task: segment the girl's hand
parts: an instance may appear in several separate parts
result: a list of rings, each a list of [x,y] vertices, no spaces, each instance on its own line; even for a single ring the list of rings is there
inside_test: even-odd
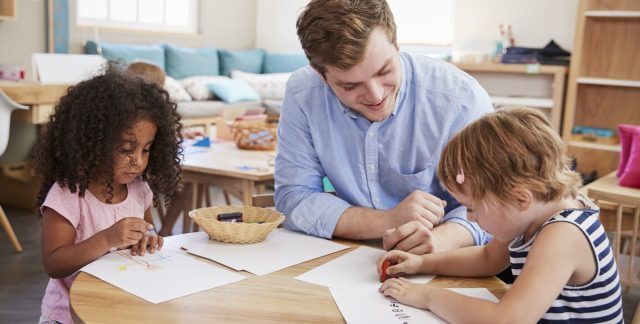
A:
[[[422,259],[420,256],[416,255],[406,252],[397,250],[394,250],[386,253],[378,259],[377,264],[377,268],[379,276],[382,272],[382,266],[384,261],[387,260],[392,264],[387,269],[387,276],[398,276],[404,274],[413,274],[418,273],[422,265]]]
[[[163,237],[156,234],[154,229],[153,234],[146,235],[136,244],[131,247],[131,254],[135,256],[136,255],[140,255],[140,256],[144,255],[148,247],[150,253],[154,254],[156,250],[161,250],[163,243]],[[152,225],[148,225],[152,227],[153,229]]]
[[[109,247],[124,248],[137,244],[147,233],[147,229],[148,223],[141,218],[137,217],[127,217],[120,220],[110,227],[105,231],[107,242]]]
[[[386,296],[391,297],[401,303],[407,305],[418,308],[427,309],[426,302],[428,293],[434,287],[430,287],[424,284],[416,284],[404,278],[393,278],[385,281],[382,285],[379,290],[381,292]]]

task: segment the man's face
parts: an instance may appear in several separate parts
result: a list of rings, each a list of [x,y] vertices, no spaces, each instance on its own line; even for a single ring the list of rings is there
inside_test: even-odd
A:
[[[325,80],[343,104],[359,113],[370,121],[374,122],[386,119],[393,111],[402,76],[399,54],[396,46],[391,43],[383,29],[379,27],[374,29],[369,37],[369,41],[362,61],[349,69],[343,70],[330,65],[326,67]]]

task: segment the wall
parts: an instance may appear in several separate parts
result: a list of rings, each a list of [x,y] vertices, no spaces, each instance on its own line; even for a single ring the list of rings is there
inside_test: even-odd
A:
[[[238,49],[253,48],[256,41],[256,0],[200,0],[200,34],[192,35],[106,30],[100,30],[100,37],[102,41],[110,42],[143,44],[166,43],[194,47],[210,46],[228,49]],[[13,63],[21,64],[27,70],[27,78],[31,79],[31,64],[30,59],[31,53],[46,52],[45,23],[45,0],[18,0],[18,16],[16,20],[10,21],[0,21],[0,64]],[[94,32],[92,28],[79,27],[75,25],[75,0],[70,0],[70,39],[69,52],[74,53],[83,53],[83,43],[88,39],[94,39]]]
[[[30,58],[31,53],[45,51],[45,14],[44,3],[41,1],[16,1],[18,18],[15,20],[0,20],[0,64],[19,64],[29,72],[31,63]]]
[[[287,53],[298,52],[302,52],[300,44],[298,40],[295,27],[296,21],[301,9],[305,7],[309,0],[256,0],[256,47],[265,49],[269,51]]]
[[[512,1],[508,0],[456,0],[455,24],[453,49],[461,51],[476,51],[489,53],[493,51],[493,44],[498,34],[498,23],[512,24],[517,46],[534,47],[543,47],[550,39],[554,39],[560,46],[567,50],[572,51],[575,31],[578,4],[578,0],[567,0],[561,1],[545,0]]]
[[[451,47],[456,51],[477,51],[489,53],[493,50],[493,43],[498,32],[498,23],[512,24],[518,46],[542,47],[551,39],[555,39],[558,44],[567,50],[571,50],[573,46],[578,0],[533,0],[523,1],[501,0],[456,0],[454,42]],[[301,51],[295,29],[295,22],[300,8],[306,4],[308,0],[257,0],[256,23],[256,45],[269,50],[294,52]]]

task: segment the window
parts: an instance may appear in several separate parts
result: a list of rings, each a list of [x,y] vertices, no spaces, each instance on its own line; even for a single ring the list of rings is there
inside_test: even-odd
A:
[[[455,0],[387,0],[390,7],[393,12],[398,31],[397,35],[399,44],[429,45],[451,45],[453,38]]]
[[[197,7],[197,0],[77,0],[77,25],[84,26],[140,30],[189,33],[197,33],[198,22]]]

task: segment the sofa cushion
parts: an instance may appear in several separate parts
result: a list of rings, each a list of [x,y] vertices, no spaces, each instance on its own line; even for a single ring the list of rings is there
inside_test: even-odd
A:
[[[208,86],[211,83],[218,80],[224,80],[229,78],[225,76],[194,76],[179,81],[180,83],[194,100],[198,101],[201,100],[210,100],[214,98],[214,96]]]
[[[186,101],[192,101],[191,97],[181,84],[176,80],[170,76],[166,76],[165,79],[164,89],[169,93],[170,99],[177,102]]]
[[[291,73],[280,73],[258,74],[250,73],[234,70],[231,74],[232,79],[237,79],[246,81],[250,86],[256,90],[263,99],[282,99],[284,96],[287,81],[291,75]]]
[[[246,81],[238,79],[228,79],[226,80],[219,80],[212,82],[209,86],[214,95],[227,103],[234,103],[244,101],[253,101],[260,100],[260,96]]]
[[[292,72],[307,65],[308,61],[307,57],[303,54],[270,53],[268,51],[265,55],[263,68],[262,73],[279,73]]]
[[[219,75],[219,63],[217,50],[213,48],[184,48],[167,45],[165,48],[166,60],[166,71],[168,75],[177,79],[182,79],[194,76],[210,76]]]
[[[178,111],[181,115],[183,119],[207,117],[221,117],[225,109],[231,109],[235,110],[240,109],[244,109],[246,114],[259,114],[265,111],[264,109],[259,101],[245,102],[241,102],[234,104],[228,104],[218,100],[211,100],[207,101],[201,101],[179,102],[177,103]]]
[[[164,47],[161,45],[141,45],[119,44],[101,42],[102,56],[108,60],[123,60],[127,65],[137,60],[144,61],[156,65],[164,70],[165,70],[165,58]],[[88,41],[85,47],[85,52],[88,54],[98,54],[97,44],[93,41]]]
[[[261,73],[264,59],[264,50],[260,49],[255,49],[251,50],[237,51],[220,50],[218,51],[220,62],[220,75],[230,76],[231,70],[238,70],[253,73]]]

